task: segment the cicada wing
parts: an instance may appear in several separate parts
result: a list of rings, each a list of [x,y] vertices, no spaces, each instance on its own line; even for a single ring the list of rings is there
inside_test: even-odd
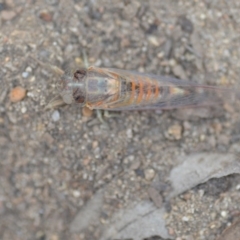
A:
[[[106,68],[106,70],[108,73],[116,75],[121,76],[124,78],[129,79],[129,81],[139,81],[139,80],[145,83],[146,83],[150,80],[148,79],[158,82],[163,86],[180,86],[178,87],[190,86],[212,88],[218,88],[214,86],[203,85],[186,80],[184,80],[168,76],[157,75],[144,73],[140,73],[135,71],[130,70],[126,70],[110,68]]]
[[[222,102],[223,96],[230,96],[232,93],[232,89],[222,88],[213,86],[203,85],[191,82],[170,77],[159,76],[147,74],[141,74],[131,71],[122,70],[116,69],[107,69],[108,72],[117,76],[119,76],[127,82],[130,82],[135,85],[140,84],[148,86],[149,82],[156,88],[157,86],[159,94],[153,101],[147,101],[146,93],[142,101],[123,101],[117,104],[108,110],[133,110],[156,109],[169,109],[191,107],[207,106],[214,105],[218,104]],[[138,92],[139,96],[141,94]]]
[[[214,96],[214,97],[207,96],[201,95],[191,95],[187,96],[183,96],[176,98],[177,97],[162,99],[157,102],[150,104],[132,105],[120,106],[116,108],[112,108],[108,110],[111,110],[115,111],[136,110],[166,110],[182,108],[188,108],[199,107],[212,106],[220,104],[222,101],[222,99]]]

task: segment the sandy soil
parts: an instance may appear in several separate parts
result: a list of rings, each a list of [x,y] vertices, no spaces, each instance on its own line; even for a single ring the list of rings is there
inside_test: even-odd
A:
[[[240,71],[239,65],[240,53],[240,2],[236,0],[186,0],[152,1],[68,0],[0,0],[0,163],[0,238],[4,240],[33,239],[43,240],[74,239],[100,239],[102,226],[108,224],[113,214],[133,202],[149,199],[149,188],[153,180],[158,179],[157,189],[164,202],[168,187],[167,183],[170,170],[177,165],[177,158],[195,152],[215,152],[220,153],[239,152],[240,130],[239,114],[235,107],[229,104],[216,111],[195,110],[189,114],[181,111],[169,111],[123,112],[116,118],[107,119],[108,129],[94,115],[88,118],[78,106],[70,106],[48,111],[43,110],[51,98],[57,95],[56,85],[59,78],[48,69],[47,65],[55,65],[67,72],[77,65],[84,65],[82,51],[86,51],[90,65],[128,69],[151,73],[174,76],[196,82],[221,86],[238,86]],[[165,216],[168,232],[175,239],[215,239],[233,220],[239,214],[240,206],[239,199],[240,179],[236,174],[229,177],[210,181],[168,201],[168,211]],[[104,199],[99,219],[79,232],[70,230],[76,214],[102,189],[104,190]],[[18,85],[27,90],[25,99],[13,103],[8,95]],[[45,63],[46,66],[39,64],[31,56]]]

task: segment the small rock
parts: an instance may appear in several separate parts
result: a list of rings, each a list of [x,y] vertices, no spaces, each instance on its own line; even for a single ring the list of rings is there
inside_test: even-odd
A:
[[[219,134],[222,130],[223,128],[221,123],[217,122],[216,122],[212,124],[212,126],[216,134]]]
[[[175,234],[175,232],[173,228],[168,228],[168,231],[169,235],[174,236]]]
[[[206,137],[204,134],[200,134],[199,139],[201,142],[205,141]]]
[[[21,109],[21,111],[23,114],[26,113],[27,109],[24,105]]]
[[[59,121],[60,117],[60,114],[58,110],[55,110],[52,115],[52,120],[55,122]]]
[[[123,38],[121,41],[120,46],[121,44],[121,48],[126,48],[130,46],[130,40],[127,38]]]
[[[155,36],[149,36],[148,40],[150,43],[151,44],[156,47],[158,47],[160,44],[158,40]]]
[[[178,23],[181,27],[182,31],[189,33],[192,33],[194,29],[193,23],[185,16],[183,15],[179,17],[178,22]]]
[[[162,197],[156,189],[152,187],[151,187],[147,190],[148,192],[148,194],[150,198],[157,207],[160,208],[162,207],[163,200]]]
[[[48,13],[50,12],[44,11],[42,12],[41,12],[39,16],[40,18],[41,19],[46,22],[52,22],[53,16],[52,18],[52,14]]]
[[[73,192],[73,196],[76,198],[80,197],[81,194],[80,191],[74,190]]]
[[[153,180],[153,179],[155,176],[155,170],[151,169],[146,169],[144,172],[145,178],[148,182],[149,181]]]
[[[183,127],[185,131],[191,130],[192,126],[190,122],[186,121],[183,122]]]
[[[26,69],[26,72],[31,73],[32,71],[32,69],[29,65]]]
[[[185,216],[183,216],[182,219],[184,222],[188,222],[189,221],[189,217]]]
[[[168,134],[173,137],[173,138],[177,140],[181,139],[182,135],[182,126],[180,124],[176,124],[174,125],[173,125],[168,128]]]
[[[173,46],[173,40],[171,39],[167,39],[164,45],[164,54],[166,58],[169,58],[171,54]]]
[[[50,240],[59,240],[59,239],[58,235],[53,234],[55,235],[50,236]]]
[[[133,136],[132,129],[127,129],[126,133],[128,138],[132,138]]]
[[[43,141],[49,145],[53,144],[54,140],[54,139],[50,134],[46,132],[46,134],[45,132],[43,136],[42,137]]]
[[[23,78],[28,78],[29,74],[29,72],[23,72],[22,75]]]
[[[7,21],[11,20],[16,17],[17,14],[13,11],[9,10],[3,10],[1,13],[1,18],[3,21]]]
[[[13,88],[10,93],[9,95],[11,103],[12,102],[18,102],[22,100],[23,100],[26,95],[27,92],[26,89],[23,88],[19,86],[14,88]]]
[[[226,211],[221,211],[221,216],[224,218],[226,218],[228,215]]]
[[[184,80],[188,79],[186,74],[185,71],[182,66],[177,64],[178,65],[175,65],[172,69],[175,76],[179,77],[179,78]]]
[[[135,160],[135,162],[134,160],[130,167],[130,170],[136,170],[141,166],[141,162],[139,160]]]
[[[99,143],[97,141],[93,141],[92,144],[92,148],[95,149],[98,147]]]
[[[223,135],[219,135],[218,138],[218,144],[224,145],[227,146],[228,145],[230,141],[230,137],[226,135],[222,134]]]

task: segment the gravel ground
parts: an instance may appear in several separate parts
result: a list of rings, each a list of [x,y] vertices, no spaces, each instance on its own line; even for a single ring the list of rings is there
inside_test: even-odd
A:
[[[68,72],[77,65],[84,65],[82,55],[83,50],[87,53],[89,64],[95,66],[131,69],[143,72],[174,76],[202,83],[223,86],[238,86],[240,71],[239,65],[240,53],[240,2],[236,0],[188,0],[150,1],[68,0],[0,0],[0,150],[0,238],[4,240],[27,239],[51,240],[74,239],[78,240],[100,239],[102,226],[107,226],[114,213],[136,201],[149,199],[151,182],[158,177],[158,189],[163,199],[168,189],[167,183],[170,170],[177,165],[177,158],[195,152],[239,153],[240,129],[239,115],[235,106],[228,104],[222,109],[215,111],[195,110],[188,114],[182,111],[167,111],[123,112],[118,117],[107,120],[108,129],[96,118],[96,114],[89,116],[76,106],[69,106],[45,112],[44,107],[57,93],[56,84],[59,78],[49,70],[48,65],[55,65]],[[228,177],[210,181],[170,200],[168,210],[165,216],[168,232],[175,239],[181,240],[202,239],[216,239],[240,212],[240,178],[236,174]],[[79,232],[71,231],[72,222],[77,214],[102,188],[104,192],[104,200],[99,219]],[[46,66],[35,61],[32,57],[44,62]],[[18,86],[24,91],[15,92]]]

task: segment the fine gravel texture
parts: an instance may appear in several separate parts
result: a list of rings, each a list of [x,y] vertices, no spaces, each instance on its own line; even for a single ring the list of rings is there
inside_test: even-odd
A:
[[[239,105],[228,101],[229,93],[221,106],[212,108],[185,109],[166,111],[137,111],[121,112],[117,117],[105,119],[106,125],[98,119],[96,113],[86,113],[76,105],[71,105],[49,110],[44,109],[51,99],[58,95],[58,75],[51,70],[55,65],[70,74],[79,66],[84,66],[83,52],[86,53],[89,65],[100,67],[111,67],[161,75],[168,75],[198,83],[232,88],[240,92],[239,86],[240,32],[240,0],[172,0],[164,1],[146,0],[142,1],[132,0],[0,0],[0,240],[63,240],[67,239],[80,240],[93,240],[104,239],[104,228],[112,229],[111,219],[117,213],[140,201],[152,201],[158,207],[165,206],[166,211],[164,216],[167,232],[172,239],[183,240],[213,240],[220,236],[223,231],[240,213],[240,178],[237,174],[211,180],[170,199],[167,197],[171,191],[169,177],[171,170],[179,164],[179,157],[189,159],[189,154],[200,153],[233,154],[239,157],[240,149],[240,128]],[[146,239],[166,239],[156,235]],[[79,216],[87,221],[78,223]],[[94,208],[86,208],[93,202]]]

